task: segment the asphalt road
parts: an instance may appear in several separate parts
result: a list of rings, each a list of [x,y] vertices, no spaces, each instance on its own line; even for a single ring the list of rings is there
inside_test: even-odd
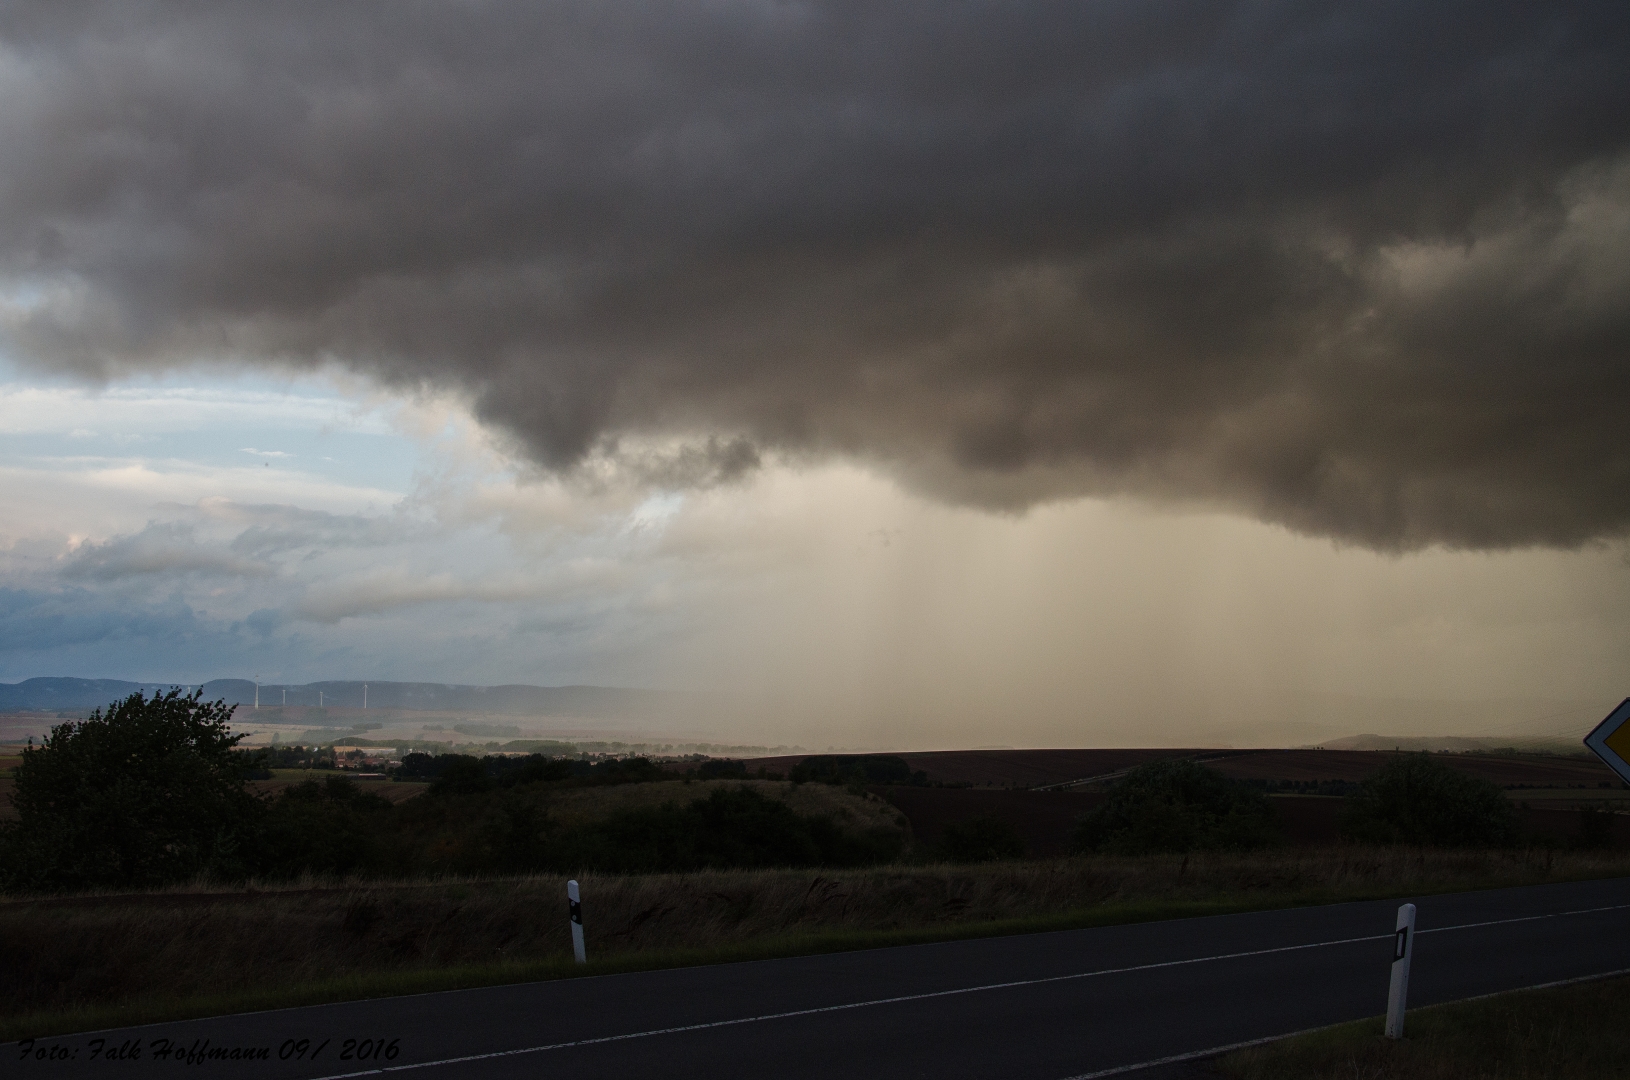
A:
[[[317,1078],[382,1073],[407,1080],[466,1078],[788,1077],[899,1078],[1025,1077],[1046,1080],[1114,1074],[1127,1067],[1384,1012],[1397,901],[1382,901],[520,985],[268,1012],[51,1039],[0,1047],[0,1076]],[[1630,968],[1630,879],[1435,896],[1420,899],[1410,1004],[1421,1005]],[[1132,1074],[1140,1080],[1172,1075],[1188,1066],[1166,1064]]]

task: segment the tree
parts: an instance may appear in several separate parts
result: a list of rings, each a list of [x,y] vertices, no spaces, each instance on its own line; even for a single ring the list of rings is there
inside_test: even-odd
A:
[[[1240,850],[1264,846],[1276,840],[1276,811],[1266,797],[1189,760],[1156,761],[1135,768],[1111,789],[1104,804],[1081,818],[1072,837],[1072,848],[1079,852],[1105,852],[1127,854],[1225,849]]]
[[[1450,768],[1425,752],[1394,757],[1379,773],[1363,781],[1358,794],[1353,797],[1342,825],[1345,836],[1361,842],[1446,847],[1506,847],[1515,843],[1519,832],[1515,812],[1501,789],[1491,782]]]
[[[238,877],[252,870],[265,806],[245,788],[257,760],[234,750],[243,736],[230,734],[228,723],[236,706],[203,701],[201,689],[188,696],[174,689],[147,698],[138,692],[81,721],[55,726],[40,748],[26,749],[15,772],[13,802],[20,819],[4,835],[4,876],[12,888],[45,890],[154,887],[203,874]]]
[[[304,873],[337,876],[395,869],[391,859],[396,852],[389,826],[393,808],[385,798],[362,789],[351,778],[335,774],[318,781],[310,780],[287,787],[269,808],[263,836],[261,870],[270,877],[292,878]]]
[[[891,785],[927,785],[927,774],[920,770],[914,773],[905,759],[894,755],[816,755],[805,758],[792,768],[789,777],[795,783],[816,782],[862,789],[868,784]]]

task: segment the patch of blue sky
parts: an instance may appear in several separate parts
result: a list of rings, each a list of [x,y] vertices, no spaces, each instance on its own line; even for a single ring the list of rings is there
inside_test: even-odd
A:
[[[139,461],[161,470],[168,461],[231,471],[248,467],[294,470],[329,482],[401,494],[409,489],[413,477],[424,465],[424,444],[393,429],[381,413],[339,393],[322,378],[278,379],[212,376],[197,371],[98,388],[0,369],[10,379],[0,383],[0,464],[47,469],[91,468],[117,461]]]
[[[76,470],[135,460],[162,472],[168,463],[184,463],[224,470],[251,468],[293,471],[350,486],[403,494],[409,489],[416,469],[421,468],[421,447],[413,440],[395,435],[381,435],[352,432],[316,432],[270,427],[222,431],[202,431],[148,434],[137,437],[98,434],[0,434],[0,464],[38,468]]]

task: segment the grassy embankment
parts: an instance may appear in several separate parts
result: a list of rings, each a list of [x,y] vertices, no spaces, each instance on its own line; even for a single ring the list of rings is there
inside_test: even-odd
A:
[[[1381,1017],[1337,1027],[1230,1054],[1215,1062],[1218,1073],[1236,1080],[1524,1080],[1601,1080],[1630,1077],[1630,1026],[1623,1019],[1630,1010],[1630,978],[1616,978],[1548,989],[1523,991],[1480,1000],[1411,1011],[1406,1020],[1404,1040],[1385,1040]]]
[[[894,866],[855,870],[728,871],[621,877],[580,874],[591,964],[572,964],[561,876],[403,884],[317,882],[232,892],[206,886],[137,895],[0,900],[0,1040],[263,1008],[556,977],[789,955],[1331,902],[1630,874],[1630,854],[1548,852],[1434,852],[1350,849],[1132,858],[1086,858],[964,866]]]

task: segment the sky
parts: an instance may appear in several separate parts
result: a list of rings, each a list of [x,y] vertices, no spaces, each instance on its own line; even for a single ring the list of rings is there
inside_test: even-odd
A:
[[[1630,404],[1630,15],[1619,5],[1240,3],[404,3],[386,21],[368,6],[134,3],[111,10],[19,1],[0,16],[0,493],[0,681],[47,675],[193,681],[214,677],[572,683],[714,690],[728,697],[713,734],[746,740],[897,747],[1307,741],[1340,734],[1574,731],[1630,693],[1630,451],[1619,431]]]

